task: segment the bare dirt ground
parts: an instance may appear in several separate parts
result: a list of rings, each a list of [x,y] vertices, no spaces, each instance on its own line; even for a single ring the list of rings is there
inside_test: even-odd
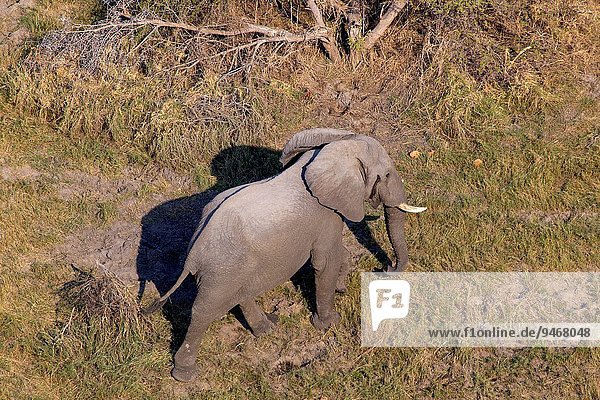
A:
[[[6,44],[13,45],[20,42],[29,36],[28,29],[19,26],[18,22],[20,18],[29,8],[33,7],[35,0],[0,0],[0,45]]]
[[[55,250],[53,257],[64,262],[87,268],[106,268],[128,283],[143,286],[138,290],[143,291],[145,282],[152,282],[163,293],[178,276],[181,259],[200,218],[202,209],[219,191],[215,189],[210,189],[186,196],[179,196],[182,192],[193,193],[194,185],[189,177],[179,175],[169,170],[149,172],[131,171],[122,174],[127,177],[111,180],[79,171],[70,171],[58,177],[56,185],[59,195],[63,200],[74,201],[82,197],[91,198],[103,202],[112,202],[116,213],[105,227],[88,226],[81,229],[66,238]],[[345,244],[356,259],[369,251],[358,240],[366,242],[370,240],[368,232],[356,227],[356,235],[345,229]],[[3,175],[10,175],[11,179],[35,179],[40,173],[26,166],[17,170],[2,170]],[[160,193],[152,193],[140,199],[139,194],[144,186],[161,187]]]
[[[65,263],[100,273],[105,269],[115,274],[134,291],[141,295],[146,292],[148,297],[156,297],[169,289],[180,274],[182,257],[199,220],[202,208],[219,191],[211,188],[188,196],[181,193],[194,193],[194,185],[190,178],[167,170],[142,171],[131,169],[120,178],[111,180],[80,171],[70,171],[57,177],[56,187],[60,196],[69,201],[76,201],[82,197],[112,203],[116,212],[105,226],[86,226],[69,235],[52,251],[50,261]],[[280,377],[293,370],[301,369],[327,357],[337,358],[340,369],[352,367],[342,354],[330,354],[336,347],[332,337],[315,338],[312,329],[301,330],[295,338],[273,337],[271,341],[248,341],[252,336],[234,311],[235,318],[217,326],[210,334],[210,340],[222,347],[236,349],[220,357],[222,361],[236,363],[241,355],[246,363],[264,371],[271,377],[275,388]],[[300,300],[303,295],[310,304],[312,295],[309,268],[305,268],[292,282],[287,282],[282,290],[296,294],[294,301],[287,297],[267,297],[263,302],[264,311],[276,313],[280,319],[308,312]],[[195,295],[195,288],[191,280],[172,296],[172,302],[176,307],[167,307],[164,313],[174,328],[173,347],[184,333],[179,327],[186,324],[188,310]],[[382,249],[373,245],[373,239],[365,225],[355,224],[351,229],[345,229],[344,242],[356,261],[370,251],[365,246],[370,247],[383,261],[387,257]],[[43,175],[26,166],[15,170],[2,172],[14,179],[35,179]],[[141,195],[145,187],[161,188],[149,194]],[[175,385],[172,389],[178,391],[185,390]]]
[[[181,242],[181,236],[194,229],[193,223],[194,215],[199,215],[204,204],[210,193],[199,198],[197,202],[190,203],[189,213],[179,213],[169,206],[163,206],[165,212],[156,215],[151,227],[144,227],[142,221],[145,215],[151,213],[153,208],[163,205],[178,193],[191,190],[192,183],[189,178],[176,175],[170,171],[161,171],[148,174],[137,171],[127,171],[122,178],[111,180],[78,171],[70,171],[59,178],[58,193],[65,200],[76,201],[79,197],[93,198],[102,202],[111,202],[116,214],[110,223],[103,227],[85,227],[66,238],[56,249],[56,257],[79,266],[106,268],[130,284],[139,281],[136,259],[141,258],[149,265],[154,265],[155,272],[164,269],[164,261],[187,244]],[[152,193],[141,199],[137,196],[144,185],[161,186],[161,193]],[[142,229],[151,229],[144,236],[142,241]]]

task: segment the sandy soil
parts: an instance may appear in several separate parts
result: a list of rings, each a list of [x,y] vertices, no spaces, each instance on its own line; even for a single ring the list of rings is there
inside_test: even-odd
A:
[[[35,0],[0,0],[0,45],[14,45],[26,39],[29,35],[27,29],[20,27],[18,23],[20,18],[29,8],[33,7]]]

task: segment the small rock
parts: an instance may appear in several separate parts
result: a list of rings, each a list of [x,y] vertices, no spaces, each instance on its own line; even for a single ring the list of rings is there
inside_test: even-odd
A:
[[[412,159],[414,159],[418,158],[421,154],[421,152],[417,150],[414,150],[410,152],[409,155]]]

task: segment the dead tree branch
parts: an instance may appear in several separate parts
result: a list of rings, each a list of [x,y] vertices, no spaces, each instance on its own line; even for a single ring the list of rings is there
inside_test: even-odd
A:
[[[308,5],[313,15],[318,26],[325,27],[325,24],[321,13],[315,1],[316,0],[307,0]]]
[[[221,52],[211,57],[213,58],[227,54],[232,52],[237,51],[255,46],[260,46],[267,43],[282,42],[291,43],[295,43],[311,41],[322,40],[323,38],[323,32],[319,30],[313,31],[308,31],[303,35],[288,34],[284,35],[266,37],[259,39],[253,41],[245,44],[234,47]]]
[[[327,32],[326,38],[322,39],[321,38],[321,42],[331,60],[336,63],[341,61],[340,53],[333,34],[325,24],[322,14],[315,1],[316,0],[307,0],[308,6],[312,13],[318,28],[319,27]]]
[[[361,35],[366,16],[365,0],[331,0],[320,3],[315,0],[306,0],[306,10],[311,13],[314,24],[302,30],[289,30],[256,24],[248,19],[238,20],[219,25],[195,25],[178,20],[172,21],[163,19],[150,10],[139,10],[133,14],[120,6],[110,7],[106,19],[90,25],[69,26],[46,34],[39,45],[37,54],[44,54],[45,60],[63,60],[69,58],[76,61],[79,67],[99,73],[105,63],[139,66],[146,73],[151,69],[163,73],[165,65],[188,69],[194,74],[203,69],[197,65],[204,60],[218,58],[217,69],[229,63],[229,70],[237,71],[261,59],[263,45],[271,44],[276,49],[296,43],[319,43],[328,57],[335,63],[341,63],[343,54],[336,36],[336,29],[343,29],[343,19],[347,22],[349,55],[351,60],[362,50],[367,51],[371,49],[406,5],[408,0],[392,0],[374,29],[365,36],[361,46]],[[170,48],[166,53],[160,48]],[[327,8],[321,10],[319,4]]]
[[[179,23],[155,19],[134,19],[122,22],[109,22],[98,25],[82,27],[85,29],[76,29],[67,33],[94,33],[115,28],[133,28],[145,26],[151,26],[159,28],[163,27],[176,29],[180,29],[196,33],[201,35],[224,36],[222,37],[250,34],[260,34],[269,37],[268,42],[282,41],[287,42],[299,42],[326,39],[326,32],[322,29],[315,29],[307,31],[303,34],[295,34],[288,31],[249,23],[244,27],[238,29],[228,30],[217,29],[205,27],[200,27],[184,23]]]
[[[365,38],[363,46],[363,50],[370,50],[374,45],[380,38],[389,27],[398,14],[403,10],[407,3],[407,0],[394,0],[383,15],[378,23],[374,29],[370,32],[369,32]]]
[[[74,56],[80,67],[97,73],[102,64],[106,62],[121,64],[147,65],[145,60],[152,56],[162,46],[178,47],[177,56],[172,57],[163,52],[159,57],[167,57],[175,68],[195,68],[203,60],[219,58],[219,64],[227,59],[238,71],[241,64],[253,63],[261,47],[266,44],[273,44],[279,48],[284,45],[306,43],[320,43],[326,41],[329,31],[325,28],[315,26],[300,33],[239,20],[235,26],[222,25],[218,26],[199,26],[183,22],[164,20],[146,12],[141,12],[133,16],[118,12],[110,14],[109,18],[92,25],[80,25],[47,33],[39,47],[40,53],[44,53],[56,60]],[[178,35],[176,41],[165,40],[164,34],[172,30],[186,32],[185,36]]]

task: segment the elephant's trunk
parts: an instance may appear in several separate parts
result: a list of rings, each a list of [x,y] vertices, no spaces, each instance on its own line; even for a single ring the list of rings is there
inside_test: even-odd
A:
[[[400,272],[404,270],[408,262],[407,246],[404,232],[405,212],[404,212],[396,207],[391,207],[385,206],[384,209],[385,219],[388,236],[393,248],[395,255],[395,261],[393,265],[388,267],[388,272]]]

